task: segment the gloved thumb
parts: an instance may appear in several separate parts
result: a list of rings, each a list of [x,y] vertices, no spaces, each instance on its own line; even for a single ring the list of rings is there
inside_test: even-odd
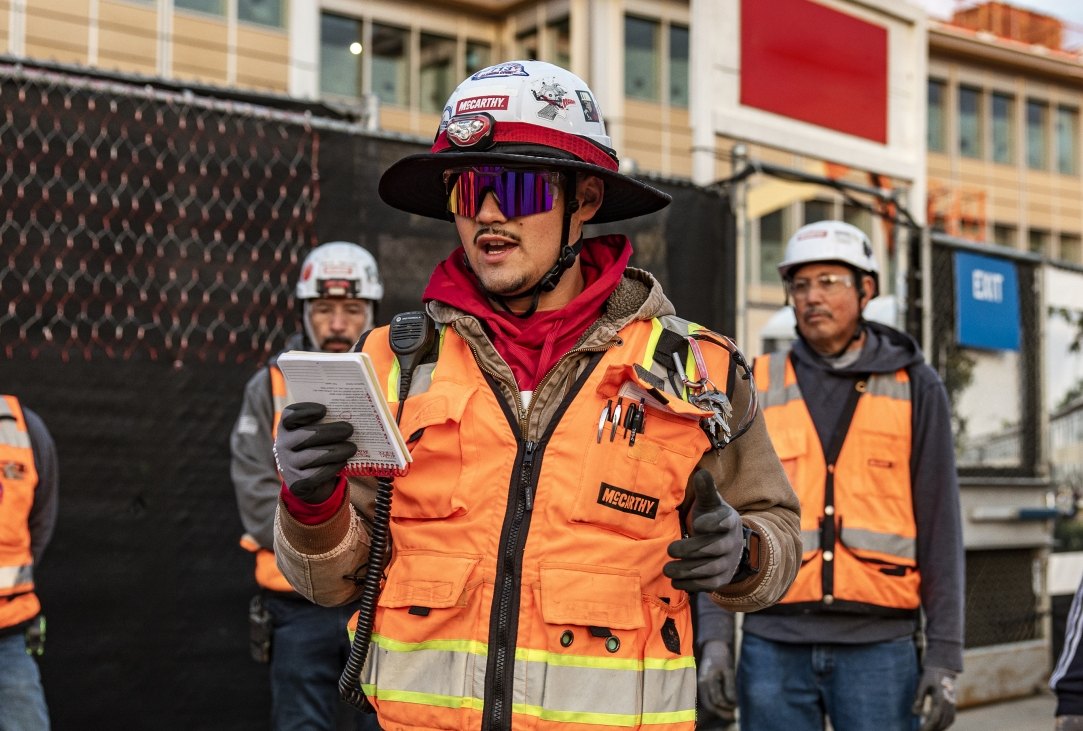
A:
[[[693,476],[694,502],[691,513],[690,535],[700,535],[706,533],[720,533],[733,528],[730,522],[736,519],[733,508],[723,500],[718,491],[713,477],[707,469],[699,468]]]

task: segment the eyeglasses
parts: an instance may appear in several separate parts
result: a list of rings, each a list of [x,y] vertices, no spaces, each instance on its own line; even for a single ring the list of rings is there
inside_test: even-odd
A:
[[[814,288],[819,288],[824,294],[829,296],[837,294],[854,285],[853,275],[823,274],[814,279],[800,278],[789,281],[787,287],[789,294],[795,299],[803,299],[808,297]]]
[[[447,208],[451,213],[468,217],[476,216],[487,193],[492,192],[501,211],[505,216],[512,218],[550,211],[554,206],[563,177],[561,173],[549,170],[510,169],[501,167],[471,167],[446,170],[443,176],[448,194]]]

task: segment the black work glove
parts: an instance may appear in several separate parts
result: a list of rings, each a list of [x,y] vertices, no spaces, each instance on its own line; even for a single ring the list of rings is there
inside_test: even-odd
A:
[[[719,719],[729,722],[734,721],[737,704],[735,669],[732,646],[723,640],[711,640],[704,643],[700,653],[700,659],[697,672],[698,678],[698,695],[700,705],[716,715]]]
[[[955,672],[942,668],[930,666],[924,668],[918,685],[912,709],[913,714],[921,717],[920,731],[942,731],[950,727],[954,721],[956,709]]]
[[[691,536],[669,544],[668,554],[677,560],[665,564],[663,571],[676,589],[690,592],[695,591],[713,592],[729,583],[737,570],[743,551],[743,532],[740,518],[737,512],[723,500],[718,492],[712,475],[703,468],[696,470],[693,480],[695,494],[691,512]]]
[[[309,402],[302,402],[289,405],[284,409],[274,445],[275,457],[279,472],[288,489],[299,499],[312,504],[322,503],[330,497],[337,483],[337,475],[345,466],[347,460],[355,454],[357,446],[348,440],[354,431],[352,425],[343,421],[319,423],[326,413],[325,405]]]

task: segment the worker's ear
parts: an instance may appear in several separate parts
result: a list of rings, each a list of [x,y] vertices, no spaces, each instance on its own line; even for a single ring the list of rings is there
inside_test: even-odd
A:
[[[860,278],[860,284],[858,292],[860,298],[859,303],[862,310],[877,294],[877,287],[875,278],[867,274],[863,274]]]
[[[576,198],[579,204],[576,214],[580,223],[585,223],[592,219],[602,204],[604,197],[604,183],[598,176],[580,176],[576,188]]]

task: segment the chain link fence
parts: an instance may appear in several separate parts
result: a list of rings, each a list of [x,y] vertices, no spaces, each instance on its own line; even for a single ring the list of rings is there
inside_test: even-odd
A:
[[[154,87],[88,78],[0,63],[0,99],[4,107],[0,143],[5,151],[0,182],[4,210],[0,230],[5,252],[0,259],[0,291],[6,307],[0,314],[0,338],[6,358],[56,355],[63,359],[237,360],[270,348],[292,330],[279,305],[289,298],[288,277],[315,236],[313,221],[319,202],[319,132],[301,116]]]

